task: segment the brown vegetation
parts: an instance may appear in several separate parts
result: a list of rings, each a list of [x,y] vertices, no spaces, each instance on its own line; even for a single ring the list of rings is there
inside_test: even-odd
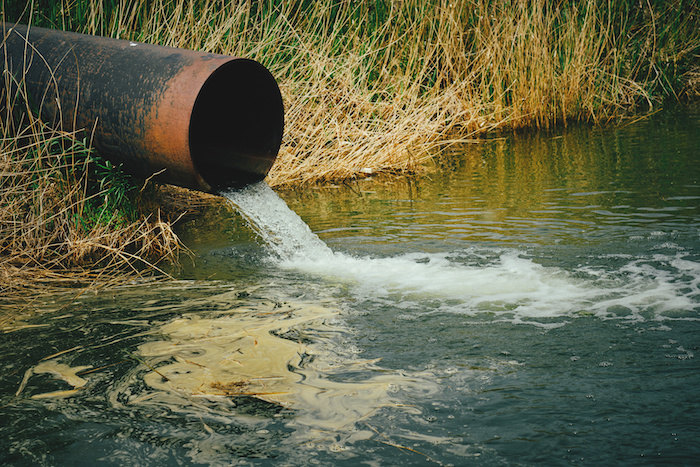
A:
[[[85,142],[78,139],[77,134],[47,127],[23,106],[27,99],[23,98],[20,83],[16,83],[20,90],[15,97],[6,93],[0,106],[3,112],[0,127],[0,303],[24,296],[34,296],[53,286],[72,287],[99,286],[122,282],[152,271],[162,272],[158,266],[165,261],[174,262],[182,247],[169,222],[163,220],[158,209],[151,209],[152,214],[136,216],[123,211],[128,203],[116,203],[106,198],[123,197],[118,180],[103,178],[96,184],[92,168],[97,162]]]
[[[700,49],[697,2],[651,0],[633,2],[611,0],[557,1],[490,0],[374,2],[225,2],[214,0],[131,0],[117,1],[79,0],[34,0],[26,6],[2,4],[7,19],[74,31],[253,58],[267,66],[278,79],[285,101],[285,136],[280,154],[266,181],[275,187],[351,178],[369,173],[420,173],[435,154],[455,141],[468,140],[492,130],[548,127],[573,121],[603,122],[656,108],[667,97],[698,96],[697,60]],[[180,244],[171,227],[142,196],[137,217],[124,216],[117,207],[102,210],[117,187],[93,190],[88,166],[96,160],[76,135],[45,127],[27,111],[19,122],[6,95],[0,142],[2,182],[0,186],[0,274],[4,277],[1,294],[35,284],[35,278],[76,268],[80,277],[96,278],[115,270],[141,274],[141,266],[157,271],[159,260],[176,257]],[[31,271],[32,283],[22,281]]]
[[[267,181],[274,186],[343,179],[369,172],[419,172],[437,151],[454,140],[471,138],[495,129],[544,128],[573,121],[605,122],[631,113],[653,111],[664,97],[681,93],[679,78],[697,58],[700,51],[700,32],[697,27],[700,8],[696,2],[650,0],[635,2],[593,0],[577,1],[448,0],[391,2],[223,2],[211,0],[134,0],[107,5],[93,0],[63,2],[61,8],[37,7],[35,17],[58,27],[90,33],[253,58],[265,64],[278,79],[284,95],[286,110],[285,142]]]

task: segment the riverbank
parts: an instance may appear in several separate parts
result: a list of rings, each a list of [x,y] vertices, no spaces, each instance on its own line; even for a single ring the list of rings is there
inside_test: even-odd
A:
[[[22,118],[14,119],[7,115],[18,111],[17,106],[10,105],[0,121],[0,292],[0,304],[23,302],[56,288],[81,290],[119,284],[156,273],[164,276],[163,263],[176,263],[183,248],[168,219],[149,197],[157,192],[153,186],[140,192],[129,179],[89,149],[76,133],[51,129],[32,117],[30,112],[24,112]]]
[[[478,138],[495,131],[545,129],[575,121],[603,123],[652,112],[669,100],[682,101],[699,97],[700,3],[653,1],[632,4],[622,1],[509,2],[504,0],[443,1],[299,3],[138,0],[117,3],[86,0],[64,3],[36,0],[31,11],[21,5],[3,5],[4,19],[54,28],[252,58],[264,64],[278,80],[285,100],[285,135],[280,154],[266,181],[275,188],[350,179],[376,173],[413,174],[424,172],[429,161],[450,143]],[[36,157],[30,146],[18,146],[17,131],[6,112],[3,123],[4,159],[10,166],[3,168],[24,191],[3,190],[2,257],[19,270],[35,265],[54,270],[102,268],[133,271],[143,268],[158,272],[156,260],[164,257],[175,260],[181,246],[169,220],[159,217],[159,207],[149,203],[134,180],[110,192],[100,180],[124,178],[113,167],[98,173],[99,162],[87,163],[76,174],[75,166],[60,162],[55,170],[38,173],[22,169]],[[108,215],[86,228],[68,228],[84,211],[84,204],[99,212],[131,212],[119,224]],[[38,193],[68,201],[65,210],[36,197]],[[29,179],[49,180],[45,188],[27,183]],[[7,214],[24,199],[22,215]],[[64,212],[68,222],[57,222],[53,212]],[[113,205],[115,192],[129,194]],[[59,173],[77,176],[77,185]],[[35,159],[65,161],[65,156]],[[84,255],[81,245],[92,245]],[[56,138],[49,132],[45,143]],[[74,142],[68,133],[60,136]]]
[[[512,2],[503,0],[378,2],[284,2],[280,5],[269,2],[222,3],[209,0],[138,0],[116,4],[85,0],[63,4],[39,0],[33,12],[7,11],[18,19],[48,27],[252,58],[266,65],[278,79],[285,98],[286,128],[282,150],[267,182],[272,186],[342,179],[371,171],[416,172],[437,150],[454,139],[474,138],[497,129],[547,128],[572,121],[604,122],[657,109],[666,99],[681,100],[697,94],[700,4],[696,1],[602,2],[598,0],[547,2]]]

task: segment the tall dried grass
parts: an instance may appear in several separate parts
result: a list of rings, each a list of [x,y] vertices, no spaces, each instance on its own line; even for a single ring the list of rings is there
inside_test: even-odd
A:
[[[309,0],[304,2],[196,0],[31,0],[27,7],[13,2],[1,4],[8,19],[87,33],[247,57],[260,61],[276,75],[285,99],[285,135],[280,154],[267,179],[274,186],[344,179],[376,172],[416,173],[424,170],[432,156],[452,142],[472,138],[496,129],[545,128],[575,120],[602,122],[635,112],[652,110],[666,96],[675,96],[684,83],[697,91],[697,59],[700,52],[699,6],[697,0],[646,0],[631,2],[620,0],[441,0],[365,1],[357,2]],[[55,175],[73,171],[65,165],[77,136],[48,129],[28,116],[21,127],[9,127],[9,116],[3,116],[3,181],[2,253],[16,262],[46,268],[82,264],[86,258],[103,258],[99,265],[133,265],[140,253],[160,252],[166,256],[177,240],[167,226],[157,218],[120,226],[108,222],[90,232],[90,241],[74,224],[71,217],[82,209],[86,180]],[[56,142],[68,152],[57,158],[44,148]]]
[[[35,0],[35,16],[57,27],[88,33],[254,58],[267,66],[279,80],[286,104],[286,135],[280,155],[267,180],[272,186],[345,178],[376,171],[417,172],[437,149],[456,139],[469,138],[497,128],[545,128],[573,120],[604,121],[658,105],[660,96],[675,93],[674,80],[688,61],[696,60],[700,49],[697,2],[650,0],[631,2],[615,0],[473,0],[387,1],[229,2],[217,0],[64,0],[57,2]]]
[[[82,136],[77,132],[67,132],[45,125],[29,107],[29,100],[21,79],[4,72],[4,89],[0,109],[0,304],[55,289],[56,285],[74,287],[100,287],[147,275],[154,271],[165,274],[160,268],[162,262],[175,262],[182,247],[169,222],[165,222],[156,208],[150,216],[142,213],[139,220],[125,211],[129,206],[126,201],[117,204],[110,198],[124,188],[105,178],[96,183],[94,167],[97,161]]]

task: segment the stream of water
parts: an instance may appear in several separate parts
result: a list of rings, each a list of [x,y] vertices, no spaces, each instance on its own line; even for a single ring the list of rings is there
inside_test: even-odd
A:
[[[196,251],[196,259],[175,282],[134,285],[105,293],[46,297],[2,325],[0,389],[0,463],[15,465],[568,465],[696,465],[700,456],[700,366],[696,357],[700,349],[700,113],[689,110],[666,111],[623,127],[573,127],[542,135],[514,135],[462,146],[422,178],[367,181],[277,193],[263,183],[225,195],[235,210],[195,220],[183,227],[183,235]]]

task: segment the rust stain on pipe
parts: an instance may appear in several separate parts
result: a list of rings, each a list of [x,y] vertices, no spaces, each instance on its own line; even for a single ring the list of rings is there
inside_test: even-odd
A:
[[[265,67],[253,60],[14,24],[3,23],[3,40],[0,51],[5,57],[5,70],[23,81],[43,120],[67,130],[81,129],[94,130],[94,145],[100,155],[124,166],[127,171],[144,178],[163,171],[156,179],[162,182],[212,192],[233,186],[239,186],[263,179],[273,164],[280,147],[284,123],[284,112],[281,94],[274,78]]]

